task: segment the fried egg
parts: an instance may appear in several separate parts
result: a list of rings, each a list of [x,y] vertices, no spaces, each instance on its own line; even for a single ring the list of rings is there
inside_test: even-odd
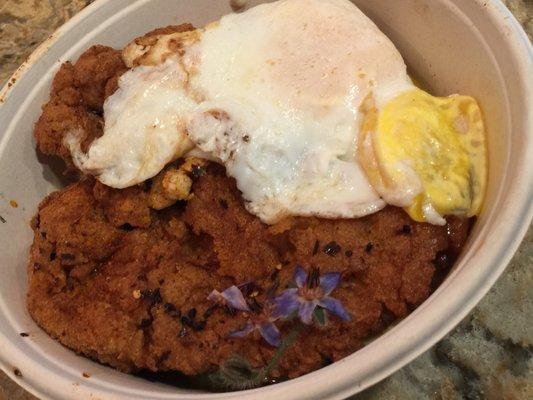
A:
[[[93,174],[104,184],[119,188],[135,185],[154,176],[173,160],[193,152],[224,164],[229,175],[235,178],[248,210],[267,223],[274,223],[288,216],[315,216],[331,218],[354,218],[376,212],[388,203],[404,207],[414,220],[442,224],[446,214],[473,215],[479,211],[485,183],[485,142],[479,108],[473,99],[461,96],[439,99],[417,89],[409,77],[402,57],[390,40],[349,0],[283,0],[258,6],[240,14],[228,15],[202,29],[153,37],[145,41],[135,41],[125,48],[123,58],[131,69],[120,78],[118,90],[104,103],[105,130],[103,136],[95,140],[86,154],[82,153],[75,132],[66,141],[80,170]]]
[[[445,224],[444,215],[474,216],[480,212],[486,184],[486,150],[484,126],[479,106],[473,98],[466,96],[434,97],[417,88],[401,94],[390,101],[379,111],[367,101],[359,151],[360,160],[372,184],[387,203],[404,207],[413,220],[441,225]]]

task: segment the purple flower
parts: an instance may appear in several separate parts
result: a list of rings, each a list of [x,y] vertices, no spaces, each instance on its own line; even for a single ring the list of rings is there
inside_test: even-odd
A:
[[[239,288],[234,285],[221,292],[214,290],[212,291],[207,298],[209,300],[220,304],[227,305],[235,309],[243,311],[251,311],[242,293]]]
[[[261,314],[252,316],[241,329],[230,333],[228,337],[244,337],[257,329],[266,342],[275,347],[279,346],[281,342],[280,331],[273,322],[280,317],[273,316],[273,306],[271,303],[267,303],[263,308]]]
[[[280,317],[287,317],[297,311],[300,319],[304,324],[310,325],[313,321],[313,317],[318,306],[339,317],[345,321],[349,321],[351,317],[340,301],[329,296],[334,289],[339,285],[341,278],[341,273],[327,273],[320,275],[318,269],[313,268],[309,275],[301,266],[297,266],[293,277],[297,287],[284,290],[281,295],[274,300],[275,304],[275,316]]]

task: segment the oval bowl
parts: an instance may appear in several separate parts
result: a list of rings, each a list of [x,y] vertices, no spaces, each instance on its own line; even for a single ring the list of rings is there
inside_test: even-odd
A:
[[[25,308],[26,278],[26,262],[32,237],[29,221],[43,196],[62,186],[61,180],[50,165],[39,163],[32,137],[33,125],[40,114],[41,106],[47,99],[51,81],[61,62],[75,59],[93,43],[121,47],[135,37],[157,27],[184,22],[200,26],[232,11],[228,1],[210,0],[99,0],[90,5],[58,30],[31,55],[0,93],[0,213],[6,221],[0,227],[0,367],[26,389],[42,399],[64,400],[69,399],[149,400],[176,399],[338,399],[345,398],[381,380],[412,360],[438,341],[472,309],[501,274],[517,248],[531,221],[533,210],[533,81],[533,51],[529,40],[516,20],[499,0],[358,0],[354,1],[396,44],[414,74],[436,94],[445,95],[458,92],[476,97],[484,111],[488,133],[490,172],[486,203],[460,258],[441,286],[416,310],[392,329],[349,357],[305,376],[263,388],[239,392],[214,394],[177,388],[151,382],[121,373],[76,355],[50,338],[33,322]],[[14,209],[7,203],[13,198],[21,205]],[[30,338],[20,338],[19,332],[31,332]],[[22,377],[13,376],[15,368],[22,372]],[[82,371],[91,374],[91,379],[82,378]],[[250,5],[264,2],[255,0]]]

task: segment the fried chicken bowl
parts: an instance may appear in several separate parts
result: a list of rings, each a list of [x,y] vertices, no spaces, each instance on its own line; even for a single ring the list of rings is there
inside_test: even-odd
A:
[[[42,398],[271,398],[342,398],[374,383],[421,353],[454,326],[475,304],[503,270],[531,219],[531,107],[530,45],[521,43],[523,32],[513,25],[510,37],[498,37],[500,47],[485,46],[496,25],[504,30],[507,12],[498,1],[460,11],[475,19],[486,39],[476,36],[450,1],[427,2],[424,6],[341,0],[282,0],[240,7],[208,2],[97,2],[60,30],[14,76],[15,87],[3,89],[0,119],[7,126],[0,149],[2,276],[0,283],[0,361],[3,369]],[[523,80],[521,88],[511,83],[511,75]],[[45,381],[45,374],[54,375],[56,384]]]

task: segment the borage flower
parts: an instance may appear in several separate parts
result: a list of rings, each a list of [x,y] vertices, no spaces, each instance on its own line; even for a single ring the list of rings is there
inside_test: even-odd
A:
[[[279,317],[273,317],[273,305],[269,302],[263,307],[258,306],[253,310],[259,313],[254,314],[240,330],[230,333],[228,337],[244,337],[257,329],[263,338],[271,345],[277,347],[281,341],[280,332],[273,322]],[[224,305],[243,311],[252,311],[240,289],[234,285],[221,292],[214,290],[210,293],[207,299],[216,303]]]
[[[240,330],[230,333],[228,337],[244,337],[256,330],[259,332],[266,342],[275,347],[279,346],[281,342],[280,332],[274,323],[279,317],[274,316],[273,313],[274,309],[272,304],[268,301],[258,315],[252,315],[245,325]]]
[[[305,324],[310,325],[313,320],[313,315],[319,316],[321,308],[326,310],[346,321],[352,319],[340,301],[329,296],[334,289],[339,285],[341,278],[341,273],[327,273],[320,275],[318,268],[313,268],[309,275],[301,266],[297,266],[293,278],[297,287],[284,290],[281,295],[275,299],[275,317],[288,317],[297,310],[300,320]]]
[[[240,289],[234,285],[221,292],[217,291],[216,289],[211,292],[207,298],[209,300],[214,302],[218,304],[226,305],[238,310],[245,311],[251,311]]]

